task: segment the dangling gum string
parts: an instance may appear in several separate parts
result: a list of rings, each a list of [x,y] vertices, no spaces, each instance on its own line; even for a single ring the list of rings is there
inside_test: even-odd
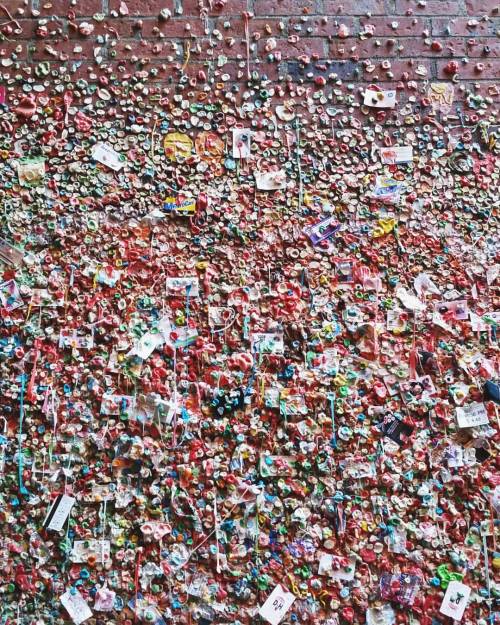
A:
[[[375,282],[376,295],[375,310],[374,338],[374,355],[377,361],[379,360],[379,356],[380,348],[379,350],[378,328],[380,315],[379,306],[380,299],[379,290],[379,279],[376,275],[374,276]]]
[[[209,14],[209,9],[206,7],[201,7],[200,10],[200,18],[204,23],[204,29],[208,34],[209,32],[209,42],[211,42],[211,38],[212,34],[209,30],[209,24],[208,20]]]
[[[27,494],[28,492],[25,486],[24,488],[22,475],[23,471],[22,440],[22,432],[24,416],[24,400],[25,388],[27,376],[23,373],[21,376],[20,405],[19,427],[18,434],[18,480],[19,492],[22,494]]]
[[[150,156],[152,160],[154,159],[155,151],[155,136],[158,123],[158,119],[156,119],[151,133],[151,152]]]
[[[336,434],[335,413],[335,393],[330,393],[328,399],[329,399],[331,416],[332,430],[332,441],[331,439],[332,448],[335,449],[337,448]]]
[[[69,109],[73,101],[73,96],[71,92],[67,90],[64,94],[63,99],[64,104],[65,112],[64,124],[67,126],[69,122]]]
[[[34,354],[33,366],[29,382],[26,393],[26,397],[27,401],[35,401],[36,397],[33,391],[34,383],[37,370],[37,365],[40,354],[40,339],[36,339],[34,347],[35,351]]]
[[[188,64],[190,59],[191,44],[190,40],[186,40],[185,45],[185,59],[180,71],[184,72],[184,71]]]
[[[118,31],[113,27],[111,27],[105,24],[104,27],[105,29],[115,36],[116,40],[116,41],[120,41],[120,37]]]
[[[138,550],[138,554],[136,563],[136,567],[134,581],[135,590],[134,613],[134,620],[137,621],[138,619],[138,612],[137,608],[138,594],[139,579],[140,569],[142,557],[142,550]]]
[[[16,28],[20,29],[22,32],[22,29],[18,21],[14,18],[12,16],[8,9],[2,4],[0,4],[0,9],[2,9],[9,19],[9,21],[7,22],[1,23],[0,26],[1,27],[14,23],[16,26]]]
[[[107,505],[107,500],[105,497],[103,504],[103,510],[102,514],[103,516],[102,527],[101,544],[100,548],[101,552],[101,563],[104,564],[104,551],[105,533],[106,527]]]
[[[244,21],[244,25],[246,45],[247,67],[247,77],[250,81],[251,76],[250,69],[250,49],[249,26],[249,21],[250,15],[247,11],[243,13]]]
[[[230,516],[237,506],[244,502],[244,498],[250,487],[246,487],[240,498],[234,505],[224,517],[219,520],[219,526],[223,524]],[[185,562],[181,566],[182,569],[189,561],[191,557],[216,531],[214,528],[194,549],[192,549],[187,558]]]
[[[217,505],[217,490],[215,487],[214,492],[214,504],[213,508],[214,520],[215,535],[216,549],[216,569],[217,573],[221,573],[220,563],[219,542],[218,535],[219,527]]]
[[[410,353],[409,363],[410,373],[410,380],[416,380],[416,366],[417,362],[416,345],[416,311],[414,311],[413,316],[413,332],[412,347]]]
[[[189,327],[189,323],[190,307],[189,309],[190,303],[190,293],[192,288],[192,284],[191,283],[186,285],[186,301],[185,305],[186,313],[186,326]]]
[[[302,207],[303,191],[303,184],[301,167],[300,152],[300,123],[297,117],[296,130],[296,154],[297,168],[299,179],[299,185],[298,192],[299,190],[298,206],[299,213]]]
[[[5,444],[2,444],[1,449],[2,447],[2,453],[0,457],[0,473],[3,473],[4,468],[5,464],[5,454],[7,442],[7,432],[8,424],[6,418],[2,416],[0,419],[3,420],[3,436],[5,440]]]

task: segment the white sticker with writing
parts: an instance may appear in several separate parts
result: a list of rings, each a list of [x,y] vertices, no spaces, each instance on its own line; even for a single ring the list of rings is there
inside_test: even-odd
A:
[[[92,539],[90,540],[78,540],[74,542],[70,558],[73,563],[84,563],[88,562],[89,558],[93,556],[97,560],[102,563],[109,561],[110,557],[110,540],[105,540]]]
[[[62,529],[69,515],[72,508],[76,501],[76,499],[66,495],[57,497],[50,509],[45,520],[44,525],[48,530],[59,531]]]
[[[83,597],[78,591],[77,589],[72,589],[67,591],[59,598],[62,604],[75,624],[75,625],[79,625],[94,615]]]
[[[396,104],[396,91],[389,91],[370,89],[366,89],[364,96],[364,105],[377,108],[394,108]]]
[[[391,146],[391,147],[380,148],[380,156],[383,164],[392,164],[405,163],[413,161],[413,146]]]
[[[92,154],[92,158],[96,161],[116,171],[120,171],[123,167],[125,163],[121,155],[110,146],[104,143],[98,143],[93,147]]]
[[[440,608],[441,613],[452,618],[457,621],[461,620],[465,611],[471,591],[471,588],[457,581],[451,581],[448,586]]]
[[[261,606],[258,614],[272,625],[278,625],[295,600],[296,598],[293,594],[284,589],[281,585],[278,584],[262,606]]]
[[[233,139],[232,154],[233,158],[238,159],[245,159],[250,157],[251,153],[251,143],[252,131],[248,129],[243,128],[237,128],[233,130]]]
[[[458,427],[461,428],[477,427],[483,425],[487,425],[489,421],[488,415],[484,403],[479,402],[475,402],[465,406],[456,408],[456,414]]]

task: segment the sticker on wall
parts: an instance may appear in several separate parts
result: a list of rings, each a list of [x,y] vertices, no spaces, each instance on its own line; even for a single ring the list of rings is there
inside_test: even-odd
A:
[[[92,158],[96,161],[117,172],[123,168],[126,160],[124,156],[113,149],[110,145],[103,143],[97,143],[92,150]]]
[[[396,91],[390,90],[388,91],[372,86],[366,89],[364,95],[364,105],[375,108],[394,108],[396,105]]]
[[[293,594],[284,589],[281,585],[278,584],[262,606],[259,609],[259,615],[272,625],[278,625],[285,616],[292,605],[296,598]]]
[[[164,149],[166,157],[172,162],[185,160],[191,156],[193,149],[193,141],[187,134],[176,132],[166,134],[164,141]]]
[[[232,132],[233,139],[232,146],[232,154],[233,158],[238,159],[246,159],[250,157],[251,153],[251,141],[252,133],[250,129],[240,128],[235,128]]]

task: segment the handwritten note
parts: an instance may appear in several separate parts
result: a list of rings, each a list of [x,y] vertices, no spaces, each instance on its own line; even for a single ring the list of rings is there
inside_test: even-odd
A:
[[[477,427],[483,425],[487,425],[489,421],[488,415],[484,403],[479,402],[475,402],[465,406],[456,408],[456,413],[457,423],[459,428],[464,428]]]
[[[278,584],[263,605],[259,608],[259,615],[273,625],[278,625],[281,621],[295,600],[296,597]]]
[[[450,617],[457,621],[461,620],[467,605],[471,591],[471,588],[457,581],[451,581],[449,584],[442,603],[440,607],[440,612],[445,615]]]
[[[62,604],[75,624],[75,625],[79,625],[94,615],[83,597],[76,589],[69,589],[59,598]]]
[[[54,502],[49,510],[44,522],[44,527],[49,530],[60,531],[64,525],[76,500],[75,498],[65,495],[59,495]]]

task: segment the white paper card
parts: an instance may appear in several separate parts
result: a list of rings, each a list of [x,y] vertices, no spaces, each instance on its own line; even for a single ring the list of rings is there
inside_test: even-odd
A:
[[[456,414],[458,427],[461,428],[477,427],[483,425],[487,425],[489,422],[487,411],[484,403],[479,402],[475,402],[465,406],[456,408]]]
[[[455,301],[446,301],[438,302],[434,304],[434,312],[438,312],[440,315],[444,315],[448,314],[451,315],[453,320],[467,320],[469,315],[468,305],[467,300],[457,300]]]
[[[381,159],[384,164],[392,164],[405,163],[413,161],[413,146],[395,146],[393,147],[380,148],[380,155]]]
[[[106,587],[104,587],[99,589],[96,593],[95,598],[94,609],[97,611],[113,611],[115,603],[116,593]]]
[[[73,563],[86,563],[91,556],[94,556],[99,562],[103,563],[109,561],[110,557],[110,540],[102,540],[93,539],[89,540],[79,540],[74,542],[70,558]]]
[[[64,525],[76,500],[75,498],[66,495],[62,495],[56,498],[56,499],[50,508],[43,525],[49,530],[60,531]]]
[[[379,607],[372,607],[367,609],[366,614],[366,625],[394,625],[396,621],[396,616],[394,610],[390,604],[385,604]]]
[[[464,448],[459,445],[450,445],[447,450],[446,453],[448,465],[449,468],[458,468],[464,466]]]
[[[277,171],[272,171],[262,172],[256,171],[254,174],[256,182],[257,189],[262,190],[275,190],[282,189],[286,188],[286,172],[283,170],[279,170]]]
[[[471,588],[457,581],[451,581],[448,586],[440,608],[441,613],[452,618],[457,621],[461,620],[467,605],[471,591]]]
[[[182,277],[177,277],[170,277],[166,279],[166,286],[167,294],[172,297],[199,297],[199,281],[196,276]]]
[[[110,146],[104,143],[97,143],[92,150],[92,158],[98,162],[116,171],[120,171],[123,167],[125,163],[120,154],[117,152]]]
[[[88,619],[92,617],[93,613],[82,595],[75,589],[71,590],[67,590],[60,598],[62,604],[75,624],[75,625],[79,625]]]
[[[283,588],[278,584],[262,606],[259,608],[259,615],[273,625],[278,625],[297,597]]]
[[[500,513],[500,485],[496,485],[493,493],[491,496],[491,502],[493,507],[497,513]]]
[[[351,581],[354,579],[356,566],[356,562],[355,558],[350,558],[346,566],[343,557],[327,553],[322,553],[320,558],[318,570],[318,575],[327,575],[333,579],[344,581]]]
[[[233,137],[232,156],[236,159],[240,159],[249,158],[251,153],[251,141],[252,131],[249,129],[237,128],[233,130]]]
[[[425,303],[422,302],[416,297],[409,292],[403,287],[401,287],[396,290],[396,295],[400,300],[406,309],[413,310],[411,311],[417,312],[425,310],[426,306]]]
[[[489,311],[481,316],[477,315],[469,310],[469,312],[471,327],[474,332],[479,331],[488,331],[488,329],[492,327],[493,323],[500,324],[500,312]]]
[[[377,108],[394,108],[396,104],[396,91],[389,91],[370,89],[366,89],[364,96],[364,105]]]
[[[402,331],[406,328],[407,320],[407,314],[403,311],[399,309],[395,308],[387,311],[386,320],[386,324],[387,330],[392,331]]]
[[[284,341],[283,334],[276,332],[256,332],[251,334],[251,347],[253,353],[282,354],[284,350]]]
[[[159,332],[154,333],[152,332],[147,332],[139,339],[131,350],[127,354],[127,356],[137,356],[143,360],[146,360],[155,350],[163,345],[165,341],[163,335]]]
[[[486,274],[487,285],[492,285],[497,279],[500,274],[500,264],[495,264],[487,269]]]

